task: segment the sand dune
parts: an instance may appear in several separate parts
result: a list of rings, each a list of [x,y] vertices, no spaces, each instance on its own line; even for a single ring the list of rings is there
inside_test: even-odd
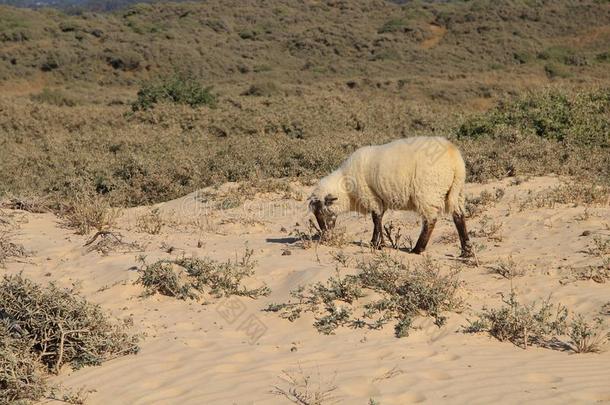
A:
[[[304,225],[308,218],[303,201],[285,200],[273,195],[259,196],[242,207],[221,211],[208,209],[194,194],[158,206],[167,224],[157,236],[136,231],[136,218],[147,210],[143,207],[125,210],[116,228],[127,241],[139,243],[143,251],[112,252],[105,256],[82,247],[87,237],[76,235],[51,214],[19,213],[23,218],[15,240],[34,252],[27,260],[8,264],[7,272],[23,272],[25,276],[41,282],[54,280],[65,286],[80,282],[81,293],[118,316],[133,316],[136,331],[146,333],[140,354],[116,359],[99,366],[75,371],[66,370],[52,380],[70,387],[95,389],[88,397],[89,404],[252,404],[287,403],[286,399],[270,393],[283,371],[311,376],[311,380],[323,387],[337,385],[333,395],[339,403],[366,404],[372,397],[381,404],[432,403],[591,403],[610,402],[610,352],[576,355],[569,352],[532,347],[525,350],[483,335],[462,334],[461,327],[484,306],[499,306],[501,293],[508,294],[511,282],[489,272],[489,266],[511,257],[526,274],[513,280],[513,286],[524,302],[550,297],[574,311],[595,315],[610,298],[610,287],[591,281],[563,281],[570,276],[570,266],[582,267],[596,260],[585,252],[595,235],[610,236],[610,207],[576,207],[561,204],[551,208],[519,208],[531,193],[559,184],[556,177],[542,177],[513,186],[508,179],[483,185],[467,184],[468,194],[501,188],[506,192],[501,200],[468,223],[476,232],[485,216],[502,225],[495,238],[478,237],[473,240],[479,247],[479,266],[463,266],[460,276],[468,306],[461,314],[450,313],[447,324],[439,329],[427,317],[417,320],[418,328],[405,338],[395,339],[391,325],[380,331],[341,329],[331,336],[320,335],[312,325],[313,317],[308,313],[292,323],[262,310],[270,303],[286,301],[289,291],[305,283],[327,279],[336,266],[330,255],[339,249],[324,246],[308,249],[299,248],[289,234],[297,222]],[[226,259],[241,253],[246,245],[253,249],[257,265],[252,285],[265,281],[272,290],[272,295],[254,300],[243,297],[195,302],[160,296],[141,298],[142,289],[134,284],[136,256],[144,253],[148,260],[181,255]],[[459,248],[452,222],[444,218],[435,231],[426,254],[446,267],[462,263],[457,258]],[[353,242],[341,249],[348,255],[360,261],[373,255],[357,242],[370,240],[370,219],[350,215],[339,220]],[[408,234],[415,240],[419,230],[416,217],[407,213],[391,213],[387,219],[408,224]],[[391,251],[404,261],[413,262],[424,259],[407,253]],[[240,310],[227,316],[226,305],[236,305]]]

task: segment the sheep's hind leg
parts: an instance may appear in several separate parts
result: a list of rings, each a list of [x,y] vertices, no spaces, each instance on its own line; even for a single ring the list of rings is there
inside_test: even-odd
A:
[[[374,226],[372,239],[371,242],[371,246],[377,249],[381,249],[384,246],[383,229],[382,223],[383,213],[379,214],[373,211],[372,214],[372,218]]]
[[[411,253],[419,254],[423,252],[425,249],[429,240],[436,223],[436,219],[428,221],[424,218],[422,229],[419,237],[417,241],[416,246],[412,249]]]
[[[463,214],[453,213],[453,220],[459,235],[461,246],[461,257],[465,258],[474,256],[471,243],[470,244],[468,233],[466,228],[465,219]]]

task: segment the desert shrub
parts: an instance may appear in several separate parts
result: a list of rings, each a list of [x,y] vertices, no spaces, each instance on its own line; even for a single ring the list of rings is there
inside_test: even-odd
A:
[[[155,81],[144,82],[137,94],[137,99],[132,105],[132,110],[134,111],[151,109],[156,103],[165,102],[179,104],[185,104],[193,107],[203,106],[216,107],[216,96],[211,92],[212,87],[203,85],[197,80],[189,76],[181,75],[175,75]]]
[[[241,283],[243,279],[254,275],[255,262],[251,259],[254,251],[247,249],[241,259],[229,260],[220,262],[207,258],[182,258],[174,260],[161,260],[149,265],[146,264],[144,258],[140,258],[142,265],[139,270],[140,276],[135,282],[144,286],[146,295],[151,295],[157,293],[182,299],[197,299],[205,292],[216,298],[233,295],[246,296],[253,298],[267,295],[271,292],[266,285],[256,288],[248,288]]]
[[[6,319],[0,319],[0,403],[5,404],[11,404],[26,403],[40,399],[46,393],[46,383],[44,377],[44,369],[31,350],[31,342],[20,337],[19,333],[11,332],[11,328]]]
[[[578,315],[572,322],[569,329],[569,334],[570,340],[569,345],[575,353],[592,353],[600,352],[610,336],[604,323],[603,319],[598,317],[594,319],[592,324],[589,324],[582,315]]]
[[[47,288],[34,283],[19,275],[5,276],[0,285],[0,319],[24,342],[28,342],[31,352],[49,371],[58,372],[62,365],[67,364],[74,368],[98,364],[115,357],[137,352],[139,337],[127,334],[128,321],[121,323],[111,321],[98,305],[90,303],[75,291],[61,288],[52,283]]]
[[[551,337],[564,334],[567,328],[568,309],[561,305],[555,306],[551,304],[549,299],[545,300],[538,306],[535,302],[529,305],[524,305],[519,302],[515,293],[511,291],[509,298],[503,301],[504,305],[497,309],[490,309],[486,308],[479,314],[479,318],[463,329],[467,333],[486,332],[501,341],[508,341],[525,349],[532,344],[545,346]]]
[[[479,222],[479,227],[469,231],[469,235],[473,237],[483,237],[490,241],[502,242],[503,238],[502,233],[503,223],[495,220],[491,217],[487,215],[484,215]]]
[[[459,284],[456,269],[442,275],[439,266],[428,259],[412,268],[386,254],[381,253],[369,262],[363,262],[358,265],[359,272],[355,275],[340,276],[339,271],[324,283],[319,282],[309,286],[302,286],[290,292],[292,299],[286,303],[268,305],[266,310],[279,313],[280,317],[293,321],[304,312],[311,312],[316,315],[315,328],[322,333],[331,335],[337,327],[344,326],[355,328],[366,327],[377,330],[390,321],[395,320],[395,333],[397,337],[407,336],[414,320],[418,316],[425,314],[434,318],[435,324],[440,327],[447,321],[444,312],[458,309],[461,303],[457,296]],[[382,297],[371,301],[359,308],[356,305],[359,299],[368,293],[378,294]],[[359,316],[353,314],[359,310]]]
[[[516,277],[520,277],[525,275],[525,269],[518,267],[519,266],[514,260],[511,255],[505,260],[501,260],[495,265],[491,266],[490,270],[493,274],[497,274],[507,279],[512,279]]]
[[[573,206],[606,205],[610,203],[610,187],[583,181],[574,181],[565,184],[561,184],[557,186],[536,192],[531,192],[520,202],[519,207],[521,211],[527,208],[553,208],[559,204],[569,204]]]
[[[306,229],[296,222],[294,229],[289,234],[295,238],[297,244],[304,249],[307,249],[321,245],[332,247],[342,247],[349,243],[348,236],[345,231],[345,228],[337,226],[332,230],[324,232],[321,231],[311,218],[308,220]]]
[[[144,232],[152,235],[156,235],[160,233],[163,227],[164,222],[161,216],[160,212],[158,208],[152,208],[147,212],[141,215],[136,218],[136,229],[140,232]]]
[[[484,114],[467,119],[457,130],[458,138],[505,137],[509,133],[506,128],[513,128],[524,133],[530,133],[545,139],[549,139],[587,146],[609,147],[610,143],[610,92],[607,88],[588,92],[584,91],[572,94],[555,90],[546,90],[535,94],[531,93],[515,100],[501,102],[494,108]]]
[[[278,85],[275,82],[269,81],[263,82],[253,84],[241,94],[247,96],[251,96],[268,97],[277,94],[280,90]]]
[[[383,33],[388,33],[400,31],[404,31],[408,26],[407,21],[403,19],[398,18],[394,18],[387,21],[378,29],[378,33],[382,34]]]
[[[334,383],[334,377],[328,380],[322,379],[318,370],[317,375],[312,375],[304,372],[300,366],[297,370],[283,370],[282,374],[280,377],[281,382],[273,386],[271,393],[282,397],[290,402],[300,405],[322,405],[336,403],[337,399],[333,394],[337,387]]]
[[[484,189],[478,196],[468,197],[466,198],[465,209],[467,217],[473,217],[477,216],[483,212],[488,208],[494,206],[497,202],[501,200],[505,193],[503,188],[499,188],[491,192]]]
[[[29,254],[23,245],[15,243],[10,240],[9,233],[5,232],[0,229],[0,268],[5,266],[3,265],[12,258],[26,257]]]
[[[45,88],[39,93],[35,94],[31,96],[31,99],[36,102],[49,104],[59,106],[63,106],[72,107],[78,104],[76,99],[70,96],[63,91],[57,89],[53,89]]]
[[[99,195],[85,192],[78,192],[72,196],[65,206],[61,210],[61,215],[67,227],[75,229],[78,234],[84,235],[94,230],[100,231],[107,230],[113,226],[120,213],[118,209],[111,207],[108,200]]]

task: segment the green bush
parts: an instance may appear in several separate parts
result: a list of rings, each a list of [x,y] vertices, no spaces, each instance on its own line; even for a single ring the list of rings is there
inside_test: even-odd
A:
[[[404,30],[407,26],[407,22],[403,19],[398,18],[394,18],[387,21],[378,29],[378,33],[388,33],[400,31]]]
[[[458,138],[479,138],[483,137],[506,138],[506,134],[511,133],[506,129],[512,129],[522,134],[534,134],[542,138],[586,146],[610,147],[610,89],[600,89],[592,92],[582,92],[571,94],[554,90],[548,90],[536,94],[532,93],[524,97],[506,102],[501,102],[494,108],[484,114],[467,119],[457,130]]]
[[[156,81],[145,82],[137,94],[137,99],[132,105],[133,111],[144,110],[150,109],[156,104],[160,102],[167,102],[177,104],[185,104],[194,107],[205,105],[211,107],[215,107],[216,103],[216,97],[211,91],[212,87],[203,85],[192,77],[180,75],[176,75]]]

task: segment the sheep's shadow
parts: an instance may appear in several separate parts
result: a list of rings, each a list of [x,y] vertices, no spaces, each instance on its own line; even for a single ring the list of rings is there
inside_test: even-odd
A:
[[[292,244],[296,243],[299,239],[295,237],[281,237],[279,238],[267,238],[264,240],[268,243],[291,244]]]

